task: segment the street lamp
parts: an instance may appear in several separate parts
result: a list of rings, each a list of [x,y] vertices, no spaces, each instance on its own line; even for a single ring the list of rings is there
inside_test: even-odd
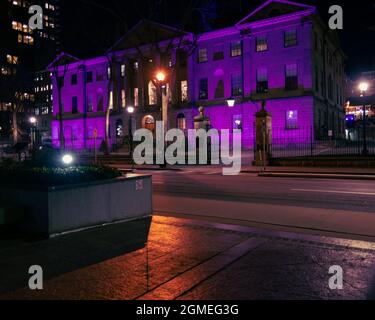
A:
[[[34,150],[35,146],[35,142],[36,138],[35,133],[35,128],[37,124],[37,120],[36,117],[33,116],[29,118],[29,122],[31,125],[30,129],[31,143],[31,150]]]
[[[29,122],[33,125],[34,125],[38,122],[37,121],[36,117],[30,117]]]
[[[155,76],[155,81],[159,86],[161,90],[162,100],[162,118],[164,129],[166,132],[168,129],[168,106],[169,100],[166,83],[167,85],[167,73],[163,70],[158,70],[156,71]],[[164,164],[160,165],[162,168],[166,168],[165,157],[165,150],[164,153]]]
[[[235,103],[236,102],[234,98],[230,97],[232,98],[227,99],[226,101],[229,108],[230,108],[234,107]]]
[[[130,105],[127,109],[127,111],[129,115],[129,137],[130,151],[130,155],[132,159],[133,157],[133,115],[135,111],[135,108],[131,106]]]
[[[367,139],[366,120],[366,102],[364,98],[363,104],[363,149],[362,154],[364,155],[368,155],[367,143]],[[362,82],[361,84],[360,82],[359,88],[361,93],[361,97],[365,97],[367,91],[369,87],[368,83],[364,82]]]
[[[70,154],[64,154],[61,159],[63,164],[66,166],[71,166],[74,161],[74,157]]]
[[[157,71],[157,72],[155,77],[158,82],[162,84],[165,82],[166,76],[165,72],[161,70]]]

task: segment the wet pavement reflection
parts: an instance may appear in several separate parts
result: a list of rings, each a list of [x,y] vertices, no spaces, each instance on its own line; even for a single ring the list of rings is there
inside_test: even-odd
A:
[[[112,225],[63,236],[55,239],[32,242],[0,243],[0,299],[189,299],[200,300],[227,299],[371,299],[375,298],[374,286],[375,264],[375,245],[370,243],[358,243],[350,240],[328,241],[324,238],[294,237],[281,236],[271,232],[264,233],[244,228],[228,227],[192,220],[186,220],[156,216],[150,219]],[[44,290],[32,291],[27,288],[29,277],[28,270],[31,265],[41,265],[44,273]],[[341,266],[344,271],[343,290],[331,290],[329,286],[329,268],[335,265]]]

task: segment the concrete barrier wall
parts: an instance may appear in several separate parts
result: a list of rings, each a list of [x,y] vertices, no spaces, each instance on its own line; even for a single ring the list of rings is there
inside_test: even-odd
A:
[[[134,176],[127,178],[122,178],[101,182],[51,188],[43,190],[35,190],[23,188],[8,188],[0,187],[0,201],[9,204],[16,204],[25,208],[26,216],[23,226],[27,231],[45,236],[48,236],[68,231],[119,221],[143,217],[152,215],[153,210],[152,201],[152,181],[150,176]]]

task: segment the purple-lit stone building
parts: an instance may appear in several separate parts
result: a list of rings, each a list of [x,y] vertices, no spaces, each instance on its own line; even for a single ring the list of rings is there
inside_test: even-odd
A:
[[[107,131],[110,144],[120,144],[129,131],[129,116],[125,109],[130,106],[135,107],[135,112],[131,119],[133,129],[143,128],[154,129],[156,121],[161,120],[161,92],[154,80],[156,71],[162,68],[168,73],[168,88],[170,95],[168,118],[170,128],[190,129],[194,127],[194,117],[198,115],[198,107],[204,106],[206,115],[210,117],[212,127],[218,129],[242,129],[243,147],[252,147],[254,142],[254,131],[255,113],[260,110],[262,101],[266,100],[266,108],[272,115],[274,137],[293,142],[305,142],[326,137],[329,133],[340,138],[344,132],[344,55],[340,48],[337,36],[318,15],[314,7],[287,1],[270,0],[235,25],[227,28],[197,35],[148,21],[141,21],[101,57],[85,60],[81,60],[66,54],[59,55],[49,67],[53,74],[54,115],[52,137],[55,145],[60,145],[60,116],[62,116],[64,139],[67,148],[92,149],[94,132],[97,132],[99,143],[105,139]],[[233,107],[229,107],[227,101],[230,97],[236,101]]]

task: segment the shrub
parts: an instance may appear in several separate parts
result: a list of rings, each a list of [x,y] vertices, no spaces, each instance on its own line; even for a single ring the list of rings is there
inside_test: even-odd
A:
[[[5,185],[15,185],[38,186],[54,186],[74,184],[114,179],[121,176],[121,172],[116,169],[98,166],[84,166],[68,168],[48,167],[37,167],[23,164],[13,163],[3,163],[0,166],[0,184]]]

